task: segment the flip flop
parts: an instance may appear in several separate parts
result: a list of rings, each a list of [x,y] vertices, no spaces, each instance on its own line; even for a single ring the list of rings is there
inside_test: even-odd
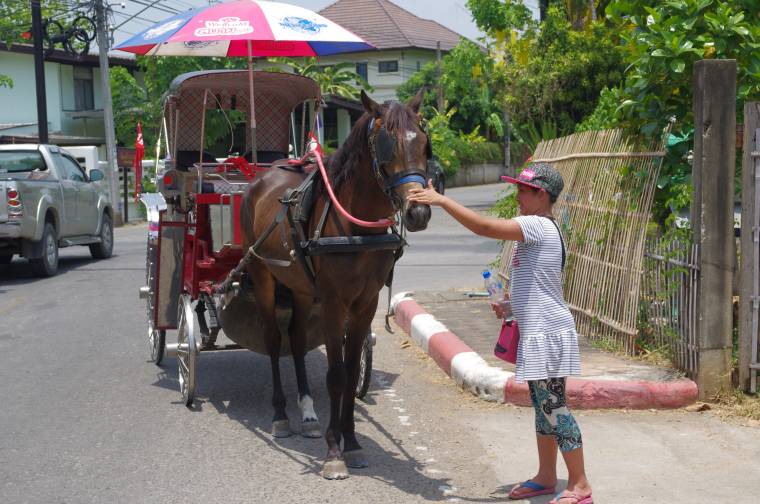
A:
[[[549,502],[549,504],[559,504],[559,500],[564,499],[574,499],[568,504],[593,504],[593,499],[591,494],[586,496],[582,496],[574,492],[566,490],[556,495],[554,499]]]
[[[528,480],[513,488],[509,493],[508,498],[512,500],[520,500],[537,496],[551,494],[555,492],[555,487],[546,487],[529,480]],[[517,495],[513,495],[514,491],[521,488],[526,488],[532,490],[528,492],[520,493]]]

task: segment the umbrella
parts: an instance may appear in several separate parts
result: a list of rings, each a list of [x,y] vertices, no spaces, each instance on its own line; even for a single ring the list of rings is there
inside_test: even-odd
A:
[[[253,161],[256,162],[256,128],[253,86],[253,57],[310,57],[375,49],[372,45],[335,23],[305,8],[283,3],[258,0],[239,0],[231,2],[211,5],[175,15],[154,25],[115,47],[115,49],[142,55],[171,56],[231,56],[248,57]]]

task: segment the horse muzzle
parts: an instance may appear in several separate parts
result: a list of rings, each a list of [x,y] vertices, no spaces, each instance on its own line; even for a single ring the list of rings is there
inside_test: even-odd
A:
[[[407,229],[412,232],[421,231],[427,228],[428,223],[431,217],[431,210],[429,205],[423,205],[416,203],[407,203],[404,213],[404,221]]]

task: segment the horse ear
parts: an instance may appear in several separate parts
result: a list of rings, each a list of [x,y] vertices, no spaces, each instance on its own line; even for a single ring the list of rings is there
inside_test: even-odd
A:
[[[418,113],[424,97],[424,86],[417,92],[417,94],[408,101],[407,106],[416,114]]]
[[[364,90],[361,90],[361,101],[363,105],[366,112],[374,117],[381,117],[380,109],[380,105],[373,100],[366,94]]]

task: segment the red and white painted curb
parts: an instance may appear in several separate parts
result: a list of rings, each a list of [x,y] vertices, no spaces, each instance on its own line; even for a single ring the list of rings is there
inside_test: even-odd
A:
[[[527,383],[516,383],[514,373],[489,365],[484,359],[415,302],[410,293],[402,292],[392,298],[391,309],[397,324],[462,388],[485,400],[509,403],[521,406],[531,406]],[[686,379],[660,382],[569,378],[567,385],[568,402],[573,408],[587,409],[625,408],[630,409],[670,409],[683,407],[697,400],[698,390],[695,382]]]

